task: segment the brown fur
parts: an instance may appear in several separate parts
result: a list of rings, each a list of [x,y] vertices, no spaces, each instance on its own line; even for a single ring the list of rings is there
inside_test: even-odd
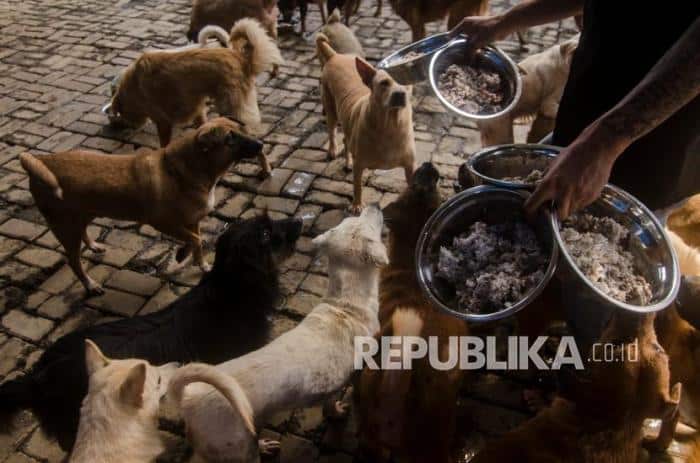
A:
[[[318,6],[321,16],[322,22],[326,23],[327,19],[325,6],[323,0],[279,0],[279,6],[285,20],[290,20],[296,8],[300,10],[301,33],[306,34],[306,21],[309,3],[314,3]]]
[[[642,434],[642,423],[647,418],[658,418],[670,416],[677,410],[680,393],[680,384],[670,388],[670,376],[667,356],[657,342],[653,324],[653,315],[642,315],[621,311],[616,313],[599,341],[614,343],[616,358],[626,360],[611,362],[588,362],[586,368],[586,377],[576,379],[562,388],[562,395],[535,417],[486,446],[471,462],[478,463],[524,462],[601,463],[637,463]],[[631,362],[629,354],[638,339],[639,359]]]
[[[80,260],[81,239],[91,250],[98,251],[102,249],[87,236],[86,228],[96,217],[106,217],[152,225],[156,229],[186,243],[185,255],[193,253],[197,263],[206,269],[202,254],[199,221],[206,216],[212,207],[213,193],[217,181],[236,160],[262,155],[262,143],[246,136],[239,124],[224,118],[217,118],[162,149],[156,150],[144,150],[128,155],[109,155],[80,150],[35,157],[27,153],[20,155],[21,164],[29,175],[31,192],[37,205],[55,236],[65,249],[69,265],[89,292],[100,293],[100,286],[86,274]],[[62,195],[56,195],[56,187],[61,189]],[[47,178],[56,180],[46,184]]]
[[[670,214],[668,218],[667,225],[673,231],[680,236],[683,241],[688,245],[694,248],[700,248],[700,194],[688,198],[684,204]]]
[[[389,0],[396,14],[406,21],[412,30],[412,39],[414,42],[426,37],[425,23],[441,20],[448,16],[448,28],[451,29],[457,25],[464,17],[484,15],[488,13],[488,0]]]
[[[193,0],[189,28],[187,36],[191,41],[195,41],[201,29],[208,25],[216,25],[229,31],[238,20],[245,18],[257,19],[273,40],[278,39],[277,20],[279,13],[276,0]]]
[[[375,460],[390,455],[407,462],[420,462],[447,463],[450,459],[451,444],[455,433],[457,397],[463,374],[458,368],[448,371],[436,371],[428,363],[428,358],[413,362],[413,369],[409,371],[375,371],[364,369],[355,388],[361,445]],[[385,209],[384,214],[390,230],[390,265],[382,271],[380,283],[380,310],[381,336],[438,336],[441,349],[446,349],[449,336],[463,336],[467,334],[467,324],[435,310],[424,298],[416,280],[413,255],[417,240],[424,223],[441,202],[436,185],[439,175],[432,165],[424,164],[415,174],[413,184],[400,198]]]
[[[329,157],[336,158],[336,125],[340,122],[345,138],[346,167],[353,170],[354,197],[351,210],[356,213],[362,209],[362,174],[365,169],[388,169],[403,167],[407,183],[410,183],[414,168],[415,150],[410,87],[399,85],[385,71],[377,70],[357,56],[335,53],[324,34],[318,34],[316,39],[317,53],[323,67],[321,79],[321,94],[329,136]]]
[[[206,121],[207,102],[211,99],[220,114],[234,117],[254,129],[260,122],[255,79],[257,75],[282,60],[277,47],[255,20],[241,19],[231,30],[229,48],[198,49],[175,52],[146,52],[125,70],[112,101],[111,110],[120,120],[132,127],[141,127],[149,118],[156,124],[161,146],[165,146],[170,142],[174,125],[193,122],[198,126]],[[270,170],[266,162],[262,165],[267,174]]]
[[[349,21],[352,15],[356,14],[359,9],[360,4],[362,0],[345,0],[343,7],[344,20],[346,25],[349,25]],[[378,17],[381,15],[383,7],[383,0],[377,0],[377,5],[374,13],[374,17]]]

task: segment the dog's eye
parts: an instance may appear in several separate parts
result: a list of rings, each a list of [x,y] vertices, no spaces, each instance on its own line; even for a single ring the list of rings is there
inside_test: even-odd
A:
[[[380,85],[385,88],[390,86],[390,84],[391,84],[389,80],[384,80],[380,82]]]
[[[262,232],[261,241],[263,244],[267,244],[270,242],[271,236],[270,232],[269,230],[265,230]]]

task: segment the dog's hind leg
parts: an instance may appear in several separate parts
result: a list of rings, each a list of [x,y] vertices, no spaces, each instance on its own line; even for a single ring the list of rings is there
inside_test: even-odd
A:
[[[93,240],[89,235],[86,227],[83,232],[82,240],[85,244],[92,252],[99,253],[103,253],[107,250],[105,246]]]
[[[329,139],[328,154],[330,159],[335,159],[337,155],[336,134],[338,118],[334,99],[330,91],[329,91],[322,82],[321,87],[321,94],[323,107],[325,111],[326,121],[328,131]]]
[[[83,236],[87,234],[85,229],[89,221],[82,220],[73,218],[71,223],[57,221],[53,222],[47,216],[47,219],[51,225],[51,229],[54,234],[65,250],[69,265],[83,285],[90,296],[105,294],[104,291],[99,284],[86,274],[81,261],[80,253]]]

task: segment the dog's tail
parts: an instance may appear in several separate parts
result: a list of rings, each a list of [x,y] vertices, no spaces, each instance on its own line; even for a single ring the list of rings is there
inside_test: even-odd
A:
[[[329,38],[324,34],[319,32],[316,36],[316,53],[323,67],[337,52],[331,46]]]
[[[201,47],[205,47],[209,39],[213,37],[217,39],[224,47],[228,47],[229,42],[230,38],[228,33],[222,28],[218,26],[214,25],[207,25],[200,31],[197,37],[197,41]]]
[[[13,418],[22,410],[32,408],[34,404],[35,389],[31,372],[12,380],[7,381],[0,386],[0,432],[6,433],[11,431]]]
[[[56,176],[47,167],[43,162],[29,153],[22,153],[19,157],[21,165],[30,176],[36,178],[49,187],[55,196],[59,199],[63,199],[63,192]]]
[[[216,389],[224,396],[231,406],[240,416],[246,428],[252,435],[256,435],[252,407],[245,392],[234,378],[219,371],[214,367],[210,365],[198,363],[192,363],[178,369],[171,379],[168,388],[168,397],[179,407],[182,401],[184,389],[188,384],[199,382],[205,383],[210,385]]]
[[[250,18],[243,18],[235,23],[231,30],[230,37],[230,43],[233,45],[238,39],[244,39],[247,43],[243,48],[244,52],[249,58],[252,71],[255,75],[284,63],[280,51],[275,42],[267,33],[263,28],[258,21]]]
[[[338,8],[335,8],[332,13],[328,18],[327,20],[327,24],[341,23],[341,16],[340,12]]]

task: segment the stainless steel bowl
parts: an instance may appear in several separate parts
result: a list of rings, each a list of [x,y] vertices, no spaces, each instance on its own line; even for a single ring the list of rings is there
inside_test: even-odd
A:
[[[667,308],[676,298],[680,285],[680,272],[677,259],[663,227],[655,215],[638,200],[628,193],[612,185],[607,185],[599,199],[582,211],[597,216],[606,216],[614,219],[626,228],[630,234],[630,251],[634,256],[636,266],[648,280],[652,287],[652,301],[646,306],[632,305],[612,298],[605,294],[586,278],[576,265],[561,237],[560,226],[555,213],[551,215],[551,227],[557,244],[561,250],[561,261],[557,275],[562,282],[563,296],[568,311],[593,314],[610,309],[616,310],[621,309],[641,313],[655,312]]]
[[[428,79],[428,70],[432,56],[438,51],[446,47],[455,37],[449,32],[445,32],[431,36],[411,44],[391,54],[380,61],[377,67],[386,71],[399,83],[403,85],[409,85],[421,82]],[[420,53],[423,55],[412,60],[403,61],[404,57],[412,52]]]
[[[433,55],[428,72],[431,86],[433,91],[442,104],[452,113],[472,120],[479,121],[495,119],[509,113],[519,101],[522,90],[521,78],[516,64],[501,50],[493,46],[488,46],[478,51],[472,60],[468,62],[466,52],[468,39],[461,38],[453,41],[446,47],[438,51]],[[443,74],[447,67],[453,64],[464,65],[468,64],[494,72],[499,74],[503,83],[502,90],[505,96],[505,103],[502,110],[492,113],[481,113],[477,114],[469,113],[453,105],[442,95],[438,88],[439,77]]]
[[[466,175],[460,175],[460,183],[463,188],[468,188],[479,185],[486,184],[507,188],[533,190],[537,184],[533,182],[529,183],[503,179],[515,177],[525,177],[535,169],[545,172],[553,160],[559,154],[560,148],[551,145],[531,144],[510,144],[490,147],[473,154],[468,158],[462,170],[466,168]]]
[[[542,209],[535,219],[533,226],[536,234],[542,246],[549,253],[549,262],[542,281],[527,294],[525,298],[513,305],[496,312],[481,314],[463,312],[458,309],[454,296],[454,287],[436,275],[440,247],[450,245],[454,237],[466,231],[474,222],[481,221],[493,224],[516,220],[524,220],[523,204],[528,196],[527,192],[520,190],[512,190],[490,186],[479,186],[464,191],[454,196],[443,204],[430,218],[424,227],[418,241],[415,258],[418,280],[423,292],[430,302],[438,308],[458,318],[473,322],[487,322],[501,319],[512,315],[528,306],[544,289],[554,275],[558,261],[558,247],[553,235],[550,222],[558,223],[556,217],[552,218],[548,210]]]

